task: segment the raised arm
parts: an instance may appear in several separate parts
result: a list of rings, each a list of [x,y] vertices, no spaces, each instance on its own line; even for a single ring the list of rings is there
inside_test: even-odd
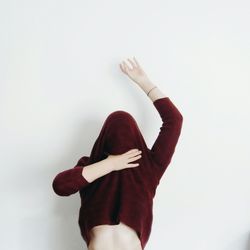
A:
[[[159,177],[163,174],[170,162],[173,155],[181,132],[183,117],[181,113],[168,97],[154,84],[150,80],[134,56],[134,61],[128,59],[132,66],[132,70],[124,61],[120,66],[121,70],[142,89],[152,101],[154,106],[157,110],[161,118],[162,122],[159,133],[151,149],[151,153],[155,163],[159,166]]]
[[[161,171],[165,171],[170,162],[175,150],[181,131],[183,119],[182,115],[177,108],[171,101],[169,97],[166,97],[155,100],[153,103],[159,114],[161,118],[162,122],[159,133],[151,149],[152,159],[158,164],[161,169]]]

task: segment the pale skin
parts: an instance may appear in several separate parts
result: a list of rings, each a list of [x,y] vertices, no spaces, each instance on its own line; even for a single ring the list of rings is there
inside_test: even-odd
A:
[[[140,241],[138,237],[136,232],[131,228],[121,222],[120,224],[116,225],[100,225],[93,227],[90,233],[91,235],[91,240],[87,250],[142,250]],[[141,157],[141,151],[135,148],[123,153],[119,155],[109,155],[106,159],[84,167],[82,173],[83,177],[89,182],[92,182],[98,178],[107,174],[113,171],[118,171],[123,169],[128,168],[140,167],[138,163],[132,163]],[[152,102],[156,100],[167,96],[161,92],[159,88],[154,84],[150,80],[134,56],[133,59],[127,58],[128,62],[122,61],[119,65],[121,72],[128,76],[131,80],[141,88]],[[146,94],[150,91],[149,95]],[[151,88],[156,87],[153,89]]]

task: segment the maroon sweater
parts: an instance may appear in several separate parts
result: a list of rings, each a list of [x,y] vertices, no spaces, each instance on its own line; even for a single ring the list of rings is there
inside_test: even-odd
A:
[[[153,218],[153,199],[161,178],[170,163],[176,147],[181,131],[183,118],[180,112],[172,102],[169,97],[164,97],[154,101],[153,104],[160,116],[162,121],[159,133],[151,149],[147,148],[143,151],[141,159],[131,163],[139,162],[141,166],[133,168],[129,168],[113,172],[101,177],[90,183],[82,176],[82,168],[92,163],[89,162],[90,157],[84,156],[78,161],[75,167],[58,173],[54,178],[52,186],[55,193],[61,196],[68,196],[79,191],[81,200],[81,204],[78,222],[81,234],[87,245],[89,245],[90,239],[89,233],[92,227],[103,224],[116,225],[121,221],[129,226],[136,231],[141,243],[142,249],[144,249],[150,236]]]

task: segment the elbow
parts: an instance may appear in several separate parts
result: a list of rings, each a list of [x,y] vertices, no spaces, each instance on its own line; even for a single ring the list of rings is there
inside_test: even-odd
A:
[[[181,121],[182,123],[183,119],[183,115],[179,112],[177,118],[177,120]]]
[[[52,187],[55,193],[60,196],[68,196],[71,195],[67,193],[64,188],[63,185],[62,186],[56,178],[55,178],[52,183]]]
[[[177,116],[174,121],[174,129],[179,136],[180,134],[182,129],[183,121],[183,117],[181,114]]]
[[[178,115],[176,115],[175,120],[175,122],[178,127],[182,127],[183,119],[183,117],[181,113],[178,113]]]

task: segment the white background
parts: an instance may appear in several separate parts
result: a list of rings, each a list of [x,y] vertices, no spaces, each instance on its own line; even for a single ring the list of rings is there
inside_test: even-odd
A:
[[[161,120],[151,101],[140,88],[121,72],[118,65],[124,59],[135,56],[151,79],[173,102],[183,114],[183,129],[171,164],[162,179],[154,201],[154,219],[151,235],[145,250],[250,250],[250,208],[249,129],[250,125],[249,106],[250,20],[250,2],[246,0],[166,1],[109,1],[9,0],[0,2],[0,73],[1,184],[1,237],[0,250],[75,250],[86,249],[85,243],[81,237],[77,222],[80,200],[79,193],[68,197],[60,197],[53,192],[51,184],[55,174],[74,166],[81,156],[88,155],[108,113],[118,109],[123,109],[131,113],[136,119],[148,145],[152,145],[159,131]]]

